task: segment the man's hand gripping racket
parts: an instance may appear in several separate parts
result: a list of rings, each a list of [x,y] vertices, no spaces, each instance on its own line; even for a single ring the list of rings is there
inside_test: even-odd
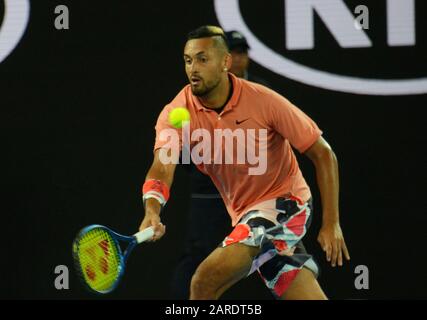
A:
[[[119,234],[104,226],[98,225],[91,225],[84,228],[77,235],[73,243],[73,256],[75,265],[79,278],[90,291],[103,294],[113,291],[118,285],[124,272],[126,262],[130,254],[136,245],[146,241],[155,241],[161,238],[165,232],[165,227],[160,221],[160,212],[161,208],[166,202],[169,197],[169,191],[167,185],[158,180],[150,179],[145,182],[143,189],[143,199],[146,210],[146,215],[140,227],[140,231],[132,236],[126,236]],[[123,254],[119,242],[126,242],[129,244]]]

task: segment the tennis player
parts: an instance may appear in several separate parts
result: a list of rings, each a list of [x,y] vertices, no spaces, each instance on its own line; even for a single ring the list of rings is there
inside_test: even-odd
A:
[[[190,187],[190,196],[189,209],[187,214],[186,223],[185,241],[183,249],[183,253],[178,260],[171,282],[171,286],[170,295],[172,299],[189,299],[191,279],[199,264],[217,247],[219,242],[232,230],[229,214],[219,193],[209,176],[204,174],[192,163],[189,165],[182,165],[187,174]],[[232,63],[229,71],[238,77],[270,87],[272,86],[264,79],[249,71],[250,61],[249,55],[250,47],[244,35],[237,31],[233,30],[225,33],[229,50],[232,57]],[[306,249],[301,241],[296,250],[297,253],[302,252]]]
[[[222,28],[212,26],[203,26],[189,33],[184,50],[185,70],[190,83],[162,110],[157,121],[153,163],[148,173],[143,187],[145,216],[140,226],[141,230],[152,225],[155,229],[154,241],[160,239],[166,231],[160,219],[161,208],[167,203],[180,150],[188,150],[199,170],[210,176],[221,195],[227,208],[234,229],[212,253],[199,266],[191,280],[190,299],[217,299],[232,285],[256,271],[260,274],[267,286],[278,299],[327,299],[316,279],[318,268],[311,255],[295,252],[296,248],[306,233],[312,217],[311,192],[300,170],[291,146],[311,159],[315,167],[322,205],[322,226],[319,233],[318,240],[332,266],[342,266],[344,259],[350,259],[339,221],[338,195],[339,191],[337,158],[315,122],[285,98],[264,86],[238,78],[230,73],[231,58]],[[190,111],[191,124],[181,129],[174,128],[168,121],[168,114],[173,108],[185,106]],[[231,133],[233,139],[231,144],[223,143]],[[177,139],[170,133],[176,133]]]

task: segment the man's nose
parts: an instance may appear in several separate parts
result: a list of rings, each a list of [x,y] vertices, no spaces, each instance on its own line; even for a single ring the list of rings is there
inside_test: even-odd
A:
[[[196,63],[194,62],[192,62],[189,67],[190,74],[193,75],[198,73],[198,68]]]

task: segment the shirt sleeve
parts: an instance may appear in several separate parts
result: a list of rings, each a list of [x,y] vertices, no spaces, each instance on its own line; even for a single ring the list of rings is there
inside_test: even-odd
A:
[[[275,97],[272,101],[270,107],[272,126],[283,138],[288,140],[293,147],[297,149],[301,153],[303,153],[317,141],[322,134],[322,132],[318,127],[316,123],[302,111],[285,98],[278,94],[275,94]]]

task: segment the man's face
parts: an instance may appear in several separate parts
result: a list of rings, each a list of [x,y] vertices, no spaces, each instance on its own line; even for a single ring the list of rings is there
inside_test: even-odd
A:
[[[218,86],[221,80],[221,75],[223,74],[225,65],[225,55],[223,51],[215,45],[215,39],[211,38],[203,38],[199,39],[194,39],[187,41],[184,50],[184,60],[186,73],[190,83],[193,94],[197,96],[205,96]]]
[[[232,65],[230,71],[234,74],[239,77],[243,77],[249,65],[249,58],[248,54],[247,49],[243,48],[237,48],[232,50],[231,51],[232,61]]]

